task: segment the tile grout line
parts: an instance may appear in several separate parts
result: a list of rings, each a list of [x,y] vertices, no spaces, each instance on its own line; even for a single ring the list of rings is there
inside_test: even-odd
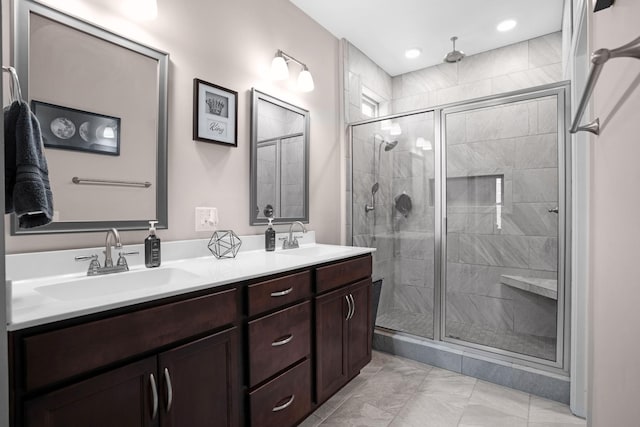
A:
[[[413,400],[414,396],[411,396],[405,403],[402,407],[398,412],[387,425],[388,426],[389,426],[395,422],[395,421],[409,403]],[[427,379],[431,374],[433,370],[433,366],[431,368],[425,377],[422,381],[418,386],[418,390],[420,387]]]
[[[476,379],[472,391],[469,395],[470,396],[466,399],[466,403],[456,425],[459,426],[461,422],[465,412],[469,405],[471,398],[473,395],[480,380]]]
[[[353,391],[346,396],[345,399],[330,412],[328,414],[325,418],[321,418],[321,423],[318,425],[320,426],[323,424],[345,404],[349,400],[352,398],[354,393],[359,389],[363,387],[368,383],[370,379],[378,375],[383,369],[387,362],[383,362],[382,366],[369,378],[363,382],[360,386],[356,387]],[[344,387],[345,387],[349,384],[347,383]],[[325,403],[329,401],[327,400]]]

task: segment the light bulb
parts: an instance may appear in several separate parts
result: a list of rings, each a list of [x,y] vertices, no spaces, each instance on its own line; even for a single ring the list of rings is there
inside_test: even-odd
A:
[[[305,66],[303,70],[300,73],[298,77],[298,89],[303,92],[309,92],[314,90],[314,84],[313,79],[311,74]]]
[[[289,77],[289,72],[287,64],[285,60],[282,56],[278,54],[272,61],[271,69],[271,73],[272,79],[277,80],[287,80]]]
[[[389,131],[389,134],[393,136],[397,136],[402,134],[402,130],[399,124],[397,123],[393,123]]]
[[[107,139],[111,139],[115,138],[115,134],[114,129],[110,126],[106,126],[103,131],[103,138]]]
[[[420,56],[421,52],[421,49],[419,48],[412,48],[405,51],[405,57],[409,59],[414,59]]]
[[[509,31],[516,27],[517,23],[515,20],[510,19],[501,22],[497,25],[496,29],[501,32],[504,32]]]

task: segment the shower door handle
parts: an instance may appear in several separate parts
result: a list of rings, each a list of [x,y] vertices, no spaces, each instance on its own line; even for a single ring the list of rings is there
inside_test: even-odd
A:
[[[557,213],[555,214],[559,213],[559,208],[557,207],[553,208],[548,209],[548,212],[551,213]]]

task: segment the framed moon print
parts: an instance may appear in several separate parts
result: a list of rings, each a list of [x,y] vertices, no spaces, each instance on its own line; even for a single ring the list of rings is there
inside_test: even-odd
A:
[[[36,116],[40,124],[43,140],[45,147],[60,149],[82,151],[91,153],[118,156],[120,152],[120,118],[89,112],[43,102],[32,100],[31,105],[32,111]]]
[[[199,79],[195,78],[194,83],[193,135],[193,139],[199,141],[222,144],[237,147],[237,92],[222,87]]]

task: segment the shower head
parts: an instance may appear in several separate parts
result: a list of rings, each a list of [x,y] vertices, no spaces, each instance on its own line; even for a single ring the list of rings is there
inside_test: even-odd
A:
[[[398,140],[396,140],[389,142],[385,141],[385,145],[384,150],[386,151],[390,151],[395,148],[398,144]]]
[[[455,63],[461,61],[465,56],[464,52],[455,49],[455,43],[458,38],[459,37],[454,36],[450,39],[453,43],[453,49],[451,52],[447,53],[443,60],[446,62],[451,63]]]
[[[372,186],[372,190],[371,188],[372,195],[376,193],[379,189],[379,183],[377,182]]]

